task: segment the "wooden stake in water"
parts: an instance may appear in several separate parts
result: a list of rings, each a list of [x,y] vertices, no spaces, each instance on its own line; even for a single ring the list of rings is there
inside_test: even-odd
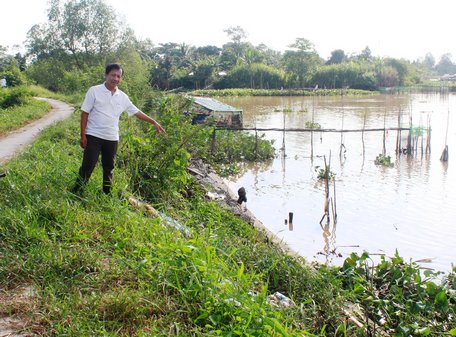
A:
[[[257,159],[258,155],[258,133],[256,129],[255,132],[255,143],[254,158]]]
[[[285,135],[286,125],[285,112],[283,112],[283,141],[282,146],[283,154],[284,158],[286,154],[285,153]]]
[[[410,112],[409,127],[409,133],[407,139],[407,151],[406,151],[408,155],[412,154],[412,116]]]
[[[431,119],[430,115],[428,115],[427,122],[427,139],[426,150],[426,154],[430,154],[431,152],[431,148],[430,144],[431,138],[431,134],[430,117]]]
[[[336,192],[336,186],[335,179],[333,179],[333,191],[334,199],[333,210],[333,214],[334,224],[338,223],[337,222],[337,215]]]
[[[362,135],[361,133],[362,136],[361,139],[362,137],[363,154],[363,162],[364,164],[365,156],[365,149],[364,134],[366,123],[367,114],[365,111],[363,121]]]
[[[449,110],[448,108],[447,123],[446,130],[445,143],[445,147],[440,158],[441,161],[446,162],[448,161],[449,154],[448,153],[447,136],[448,136],[449,118]]]
[[[312,127],[311,133],[311,159],[313,159],[313,129]],[[313,96],[312,103],[312,126],[314,125],[314,104],[315,96]]]
[[[398,129],[397,133],[396,148],[396,155],[400,155],[402,153],[401,148],[401,132],[400,128],[401,118],[401,111],[399,108],[398,115]]]
[[[342,99],[342,117],[341,134],[340,145],[339,158],[342,159],[343,150],[345,150],[344,139],[343,135],[344,125],[344,111],[345,113],[344,107],[344,103]]]
[[[321,224],[326,216],[328,224],[330,222],[329,209],[329,201],[330,203],[329,196],[329,186],[330,170],[331,152],[328,165],[326,161],[326,156],[324,156],[324,160],[325,174],[324,178],[325,184],[325,196],[324,209],[324,213],[320,221],[320,225]]]
[[[289,227],[289,231],[293,231],[293,212],[289,212],[289,222],[288,220]]]
[[[384,116],[384,120],[383,137],[383,148],[382,153],[385,157],[386,153],[386,105],[385,107]]]

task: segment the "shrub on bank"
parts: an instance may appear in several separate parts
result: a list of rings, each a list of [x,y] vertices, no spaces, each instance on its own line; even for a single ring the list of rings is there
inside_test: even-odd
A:
[[[30,91],[25,87],[21,86],[19,87],[9,88],[5,88],[0,90],[0,108],[5,109],[14,106],[23,105],[29,102],[32,96]]]
[[[28,89],[24,87],[15,87],[0,90],[0,135],[10,131],[15,130],[43,116],[48,113],[51,107],[47,102],[34,99]]]
[[[217,97],[230,96],[326,96],[349,95],[370,95],[376,92],[371,91],[352,89],[278,89],[221,89],[219,90],[196,90],[191,92],[191,95],[200,96],[213,96]]]

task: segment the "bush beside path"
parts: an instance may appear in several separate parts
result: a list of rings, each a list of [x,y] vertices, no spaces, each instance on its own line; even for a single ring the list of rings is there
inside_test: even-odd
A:
[[[74,112],[74,108],[68,104],[54,99],[44,98],[38,98],[49,102],[52,106],[52,110],[45,116],[21,128],[10,133],[3,137],[0,137],[0,164],[4,163],[13,157],[28,145],[31,144],[38,134],[45,128],[60,120],[67,118]]]

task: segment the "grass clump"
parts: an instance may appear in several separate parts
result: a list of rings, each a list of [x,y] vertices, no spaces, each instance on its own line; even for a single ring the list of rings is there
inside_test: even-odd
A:
[[[317,130],[321,129],[321,125],[319,123],[310,121],[306,121],[305,124],[305,128],[308,129],[313,129]]]
[[[210,89],[196,90],[191,92],[192,95],[199,96],[213,96],[217,97],[232,96],[328,96],[351,95],[371,95],[376,92],[371,91],[355,89],[286,89],[282,90],[278,89],[251,89],[235,88],[233,89],[218,89],[220,90]]]
[[[375,165],[389,167],[393,167],[394,165],[395,164],[391,161],[391,157],[383,154],[379,154],[374,161]]]

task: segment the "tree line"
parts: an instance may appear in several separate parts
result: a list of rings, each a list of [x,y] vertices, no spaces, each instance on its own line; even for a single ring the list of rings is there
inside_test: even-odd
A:
[[[7,55],[6,48],[0,46],[0,76],[5,77],[10,85],[20,84],[27,78],[51,90],[69,93],[82,90],[99,81],[105,64],[111,62],[121,62],[125,69],[124,89],[131,95],[142,95],[147,86],[163,90],[179,90],[239,88],[268,89],[321,88],[345,88],[375,90],[384,87],[408,86],[418,84],[433,76],[456,73],[456,64],[452,62],[451,54],[443,54],[438,63],[430,52],[424,58],[411,62],[404,59],[374,57],[367,46],[361,53],[347,55],[343,49],[334,50],[326,61],[317,53],[312,42],[304,38],[296,38],[284,52],[275,51],[263,44],[255,46],[247,40],[247,34],[241,26],[230,27],[225,30],[229,41],[220,47],[211,45],[198,47],[182,43],[169,42],[156,45],[149,39],[141,40],[136,37],[132,29],[124,22],[119,20],[114,9],[102,0],[50,0],[47,15],[47,22],[33,25],[27,35],[25,54]]]

